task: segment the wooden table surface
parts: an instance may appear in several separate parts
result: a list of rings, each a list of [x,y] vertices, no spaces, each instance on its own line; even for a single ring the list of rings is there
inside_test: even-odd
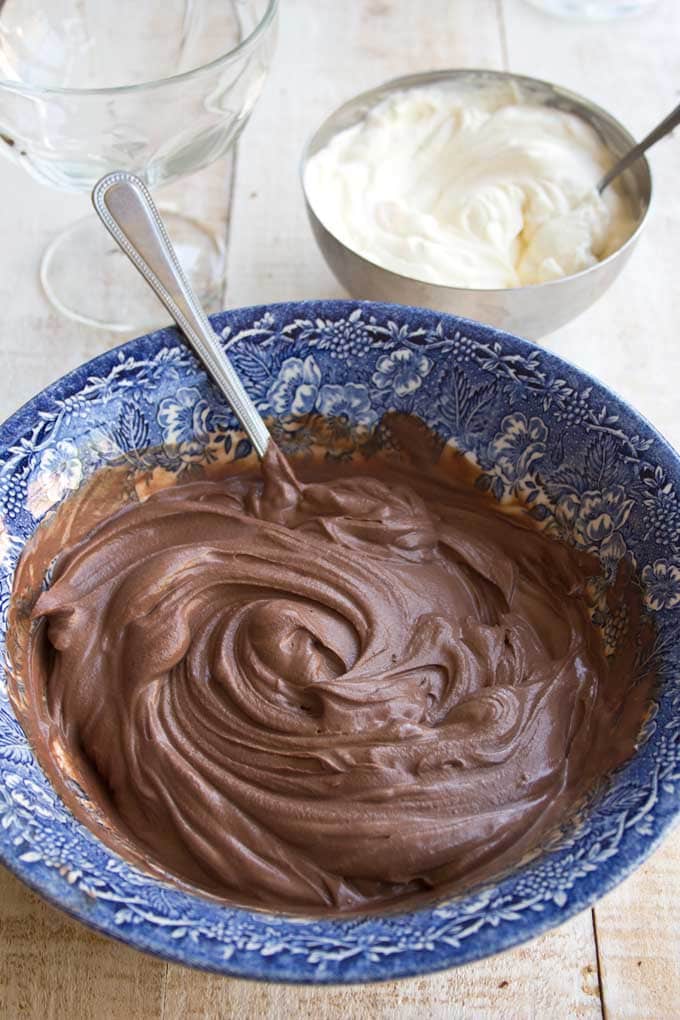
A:
[[[297,176],[302,143],[324,115],[358,91],[403,73],[452,66],[503,68],[548,79],[581,92],[613,112],[639,137],[677,102],[680,89],[680,2],[661,0],[644,15],[628,20],[593,24],[555,20],[518,0],[282,0],[279,46],[271,78],[235,156],[174,187],[172,196],[186,210],[210,218],[229,246],[225,306],[289,299],[338,296],[341,292],[320,259],[306,222]],[[0,1018],[141,1020],[204,1018],[366,1018],[370,1017],[571,1018],[680,1018],[680,832],[676,832],[637,872],[590,911],[525,946],[490,959],[431,977],[364,987],[318,989],[248,983],[199,973],[146,956],[99,936],[43,903],[0,868]],[[676,446],[680,446],[680,339],[680,189],[678,185],[679,138],[670,138],[651,153],[657,201],[647,230],[622,277],[597,305],[544,343],[602,378],[647,415]],[[86,199],[51,193],[8,163],[0,165],[4,244],[0,267],[0,417],[5,416],[64,371],[122,339],[67,322],[52,310],[40,290],[37,267],[41,250],[58,229],[86,210]]]

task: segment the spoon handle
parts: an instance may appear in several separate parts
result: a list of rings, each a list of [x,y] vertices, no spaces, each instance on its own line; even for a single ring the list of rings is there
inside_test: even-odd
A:
[[[260,457],[264,455],[271,437],[257,408],[245,390],[241,381],[220,345],[207,317],[183,272],[162,220],[147,188],[139,178],[128,172],[116,171],[101,178],[93,189],[92,198],[96,212],[123,251],[130,259],[171,315],[227,399]]]
[[[601,194],[611,181],[630,166],[634,162],[650,147],[680,124],[680,104],[638,143],[633,147],[602,177],[597,186],[597,191]]]

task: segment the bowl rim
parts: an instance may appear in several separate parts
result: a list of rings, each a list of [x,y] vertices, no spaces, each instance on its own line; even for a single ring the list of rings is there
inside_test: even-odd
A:
[[[226,66],[249,52],[274,21],[280,0],[267,0],[267,7],[255,26],[238,44],[212,60],[182,72],[129,85],[79,88],[72,88],[60,86],[37,86],[0,77],[0,89],[28,97],[40,98],[54,96],[68,97],[109,96],[113,97],[147,91],[170,84],[187,81],[222,65]]]
[[[355,107],[375,105],[391,93],[438,82],[454,81],[467,78],[512,82],[529,87],[538,85],[553,92],[555,96],[582,110],[587,110],[623,136],[630,148],[636,144],[636,139],[620,121],[600,105],[565,87],[541,78],[484,68],[451,68],[432,70],[393,78],[353,96],[331,112],[307,139],[303,148],[298,170],[302,190],[307,210],[335,242],[352,255],[399,283],[414,283],[433,289],[433,294],[461,294],[500,295],[522,292],[535,292],[558,287],[566,282],[583,278],[610,264],[635,245],[648,220],[654,197],[653,178],[646,154],[642,154],[636,162],[642,164],[648,187],[647,202],[634,230],[622,245],[605,258],[582,270],[556,279],[533,284],[503,288],[465,287],[437,283],[394,271],[369,258],[341,240],[326,224],[310,199],[305,180],[307,166],[311,157],[319,150],[314,146],[338,118]],[[340,127],[331,137],[345,129]],[[574,115],[581,116],[577,111],[573,110]]]
[[[93,929],[124,944],[161,958],[226,976],[282,983],[325,984],[364,983],[425,975],[478,960],[525,943],[572,918],[614,888],[647,859],[674,826],[680,824],[680,793],[666,798],[665,809],[657,818],[655,834],[630,833],[631,847],[574,884],[566,901],[531,915],[531,924],[511,926],[503,923],[480,930],[480,938],[431,956],[415,950],[393,956],[382,956],[368,965],[363,973],[346,975],[337,964],[326,974],[299,973],[305,960],[270,972],[268,963],[253,966],[252,957],[225,959],[221,965],[202,959],[195,948],[182,951],[179,945],[163,943],[137,928],[122,933],[110,916],[95,916],[87,910],[86,899],[61,876],[54,876],[48,869],[38,872],[15,851],[10,856],[0,841],[0,862],[19,879],[49,903]],[[327,314],[339,311],[348,315],[358,309],[444,320],[454,330],[481,332],[489,339],[509,340],[514,348],[527,353],[540,351],[555,368],[576,373],[585,384],[590,383],[646,428],[659,445],[657,460],[672,462],[680,481],[680,454],[643,415],[608,386],[564,357],[504,330],[458,316],[421,307],[347,299],[324,299],[246,306],[218,313],[210,318],[218,332],[235,316],[257,320],[267,311],[286,310],[295,314]],[[184,346],[177,328],[168,327],[131,339],[82,363],[35,394],[0,425],[0,448],[16,440],[26,428],[27,416],[38,414],[45,394],[64,396],[81,384],[82,372],[93,374],[133,351],[141,355],[164,345]],[[411,916],[429,917],[444,904],[437,902],[383,914],[361,916],[358,920],[398,922]],[[277,919],[283,926],[310,923],[311,919],[223,905],[240,916]],[[498,886],[518,872],[513,871],[454,898],[464,899],[486,888]],[[339,933],[357,918],[329,917],[318,919]],[[198,893],[187,893],[198,902],[208,902]],[[99,842],[95,834],[77,823],[84,832]]]

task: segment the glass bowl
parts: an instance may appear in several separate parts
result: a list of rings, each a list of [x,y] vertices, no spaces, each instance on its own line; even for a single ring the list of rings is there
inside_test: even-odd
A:
[[[101,175],[119,168],[139,174],[152,190],[201,169],[227,153],[247,121],[260,94],[273,55],[278,0],[193,0],[172,0],[160,6],[128,0],[115,4],[61,0],[49,6],[32,0],[9,0],[0,10],[0,149],[39,181],[59,189],[89,193]],[[112,243],[92,213],[53,239],[42,260],[41,277],[47,296],[62,313],[91,324],[124,331],[159,320],[159,305]],[[208,307],[220,301],[224,280],[224,252],[211,227],[175,210],[164,210],[167,225],[194,286]],[[112,258],[116,261],[115,274],[109,269]]]

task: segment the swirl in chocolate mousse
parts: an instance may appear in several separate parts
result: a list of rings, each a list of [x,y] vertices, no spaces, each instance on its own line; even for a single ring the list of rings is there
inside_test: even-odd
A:
[[[634,679],[633,637],[608,659],[589,615],[583,590],[596,562],[538,531],[517,514],[500,512],[488,497],[464,484],[428,472],[367,465],[364,474],[318,467],[298,482],[272,444],[259,474],[180,484],[123,508],[84,530],[65,527],[50,586],[35,601],[24,669],[25,695],[14,697],[40,760],[70,806],[104,841],[144,867],[235,903],[294,912],[365,910],[460,887],[512,865],[571,810],[590,784],[633,752],[648,690]],[[39,530],[18,571],[19,589],[36,569],[38,551],[57,522]],[[66,762],[98,811],[85,808],[65,779]]]

